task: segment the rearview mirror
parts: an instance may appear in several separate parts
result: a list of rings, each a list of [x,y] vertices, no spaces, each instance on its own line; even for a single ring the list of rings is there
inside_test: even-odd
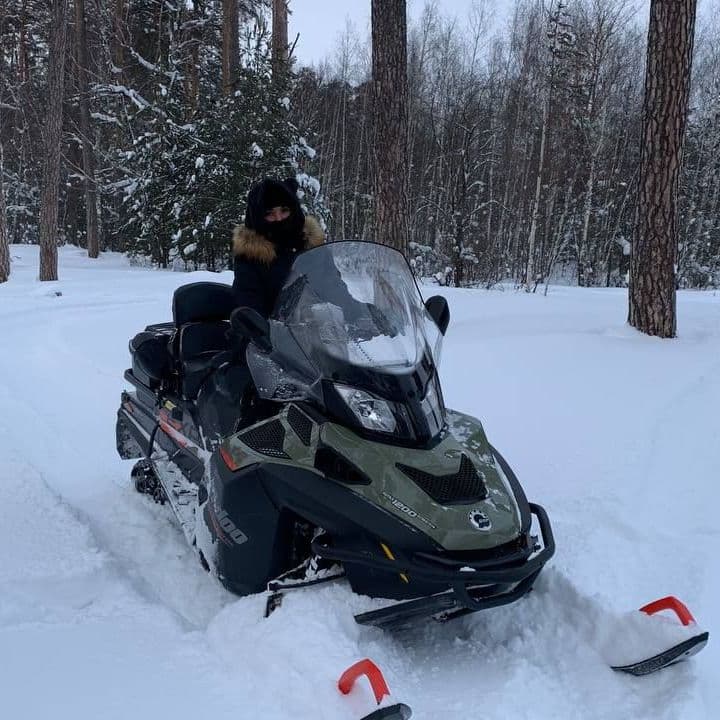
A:
[[[238,335],[254,342],[259,348],[265,352],[269,352],[272,348],[270,340],[270,328],[268,320],[255,310],[248,307],[241,307],[236,309],[231,313],[230,320],[231,326],[234,332]]]
[[[424,304],[428,312],[444,336],[450,321],[450,313],[447,301],[443,296],[437,295],[429,298]]]

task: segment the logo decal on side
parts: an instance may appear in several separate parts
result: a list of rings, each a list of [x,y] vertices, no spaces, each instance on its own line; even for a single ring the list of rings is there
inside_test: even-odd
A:
[[[248,541],[248,537],[231,521],[227,513],[224,509],[216,514],[208,506],[207,511],[219,539],[227,545],[230,545],[229,538],[237,545],[241,545]]]
[[[417,519],[435,530],[437,526],[433,524],[430,520],[421,515],[398,499],[383,490],[382,494],[393,506],[413,519]]]
[[[491,522],[486,513],[479,509],[473,509],[468,516],[470,522],[477,530],[484,531],[490,530],[492,526]]]

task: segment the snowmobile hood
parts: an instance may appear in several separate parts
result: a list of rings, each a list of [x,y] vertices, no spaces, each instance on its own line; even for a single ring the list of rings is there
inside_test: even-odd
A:
[[[353,486],[353,490],[422,531],[447,551],[468,551],[489,549],[515,541],[523,528],[523,519],[510,482],[495,456],[479,421],[469,416],[448,411],[449,427],[441,441],[431,449],[400,448],[382,443],[374,443],[360,438],[347,428],[330,424],[324,426],[321,436],[324,443],[343,453],[350,462],[363,469],[371,481],[368,485]]]
[[[478,419],[448,410],[449,425],[440,441],[429,449],[409,448],[367,440],[346,427],[330,422],[315,423],[295,405],[289,405],[274,422],[281,424],[272,432],[283,438],[282,444],[272,448],[272,462],[304,467],[315,473],[322,472],[329,481],[340,485],[428,537],[438,548],[452,552],[487,550],[515,542],[529,527],[529,516],[522,509],[527,503],[521,489],[508,475],[495,455]],[[245,431],[226,440],[225,447],[237,469],[268,460],[269,449],[253,443],[255,435]],[[350,468],[349,473],[335,472],[336,467]]]

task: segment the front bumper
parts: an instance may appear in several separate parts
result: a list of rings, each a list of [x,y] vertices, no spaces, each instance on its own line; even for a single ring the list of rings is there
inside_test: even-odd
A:
[[[531,514],[537,520],[542,544],[533,542],[533,547],[498,558],[465,559],[458,560],[431,554],[418,552],[406,558],[385,559],[371,556],[367,553],[330,544],[325,536],[318,537],[313,543],[313,550],[322,557],[346,564],[366,566],[376,571],[405,575],[433,585],[448,588],[441,592],[395,604],[355,616],[357,623],[388,628],[404,625],[414,620],[428,617],[443,621],[481,610],[511,603],[528,593],[545,564],[554,554],[555,542],[547,513],[540,505],[529,503]]]

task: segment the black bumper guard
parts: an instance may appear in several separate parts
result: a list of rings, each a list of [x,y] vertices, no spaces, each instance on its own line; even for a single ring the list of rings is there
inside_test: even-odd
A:
[[[403,573],[428,582],[448,585],[450,590],[438,594],[397,603],[388,607],[355,616],[357,623],[381,626],[389,626],[418,617],[447,613],[446,619],[485,609],[512,603],[529,592],[541,570],[555,552],[555,542],[547,513],[540,505],[529,503],[531,513],[538,519],[543,547],[532,556],[533,549],[499,558],[460,561],[424,553],[417,553],[404,562],[400,557],[395,561],[328,544],[326,536],[319,536],[313,543],[313,550],[322,557],[340,562],[353,563],[392,573]]]

